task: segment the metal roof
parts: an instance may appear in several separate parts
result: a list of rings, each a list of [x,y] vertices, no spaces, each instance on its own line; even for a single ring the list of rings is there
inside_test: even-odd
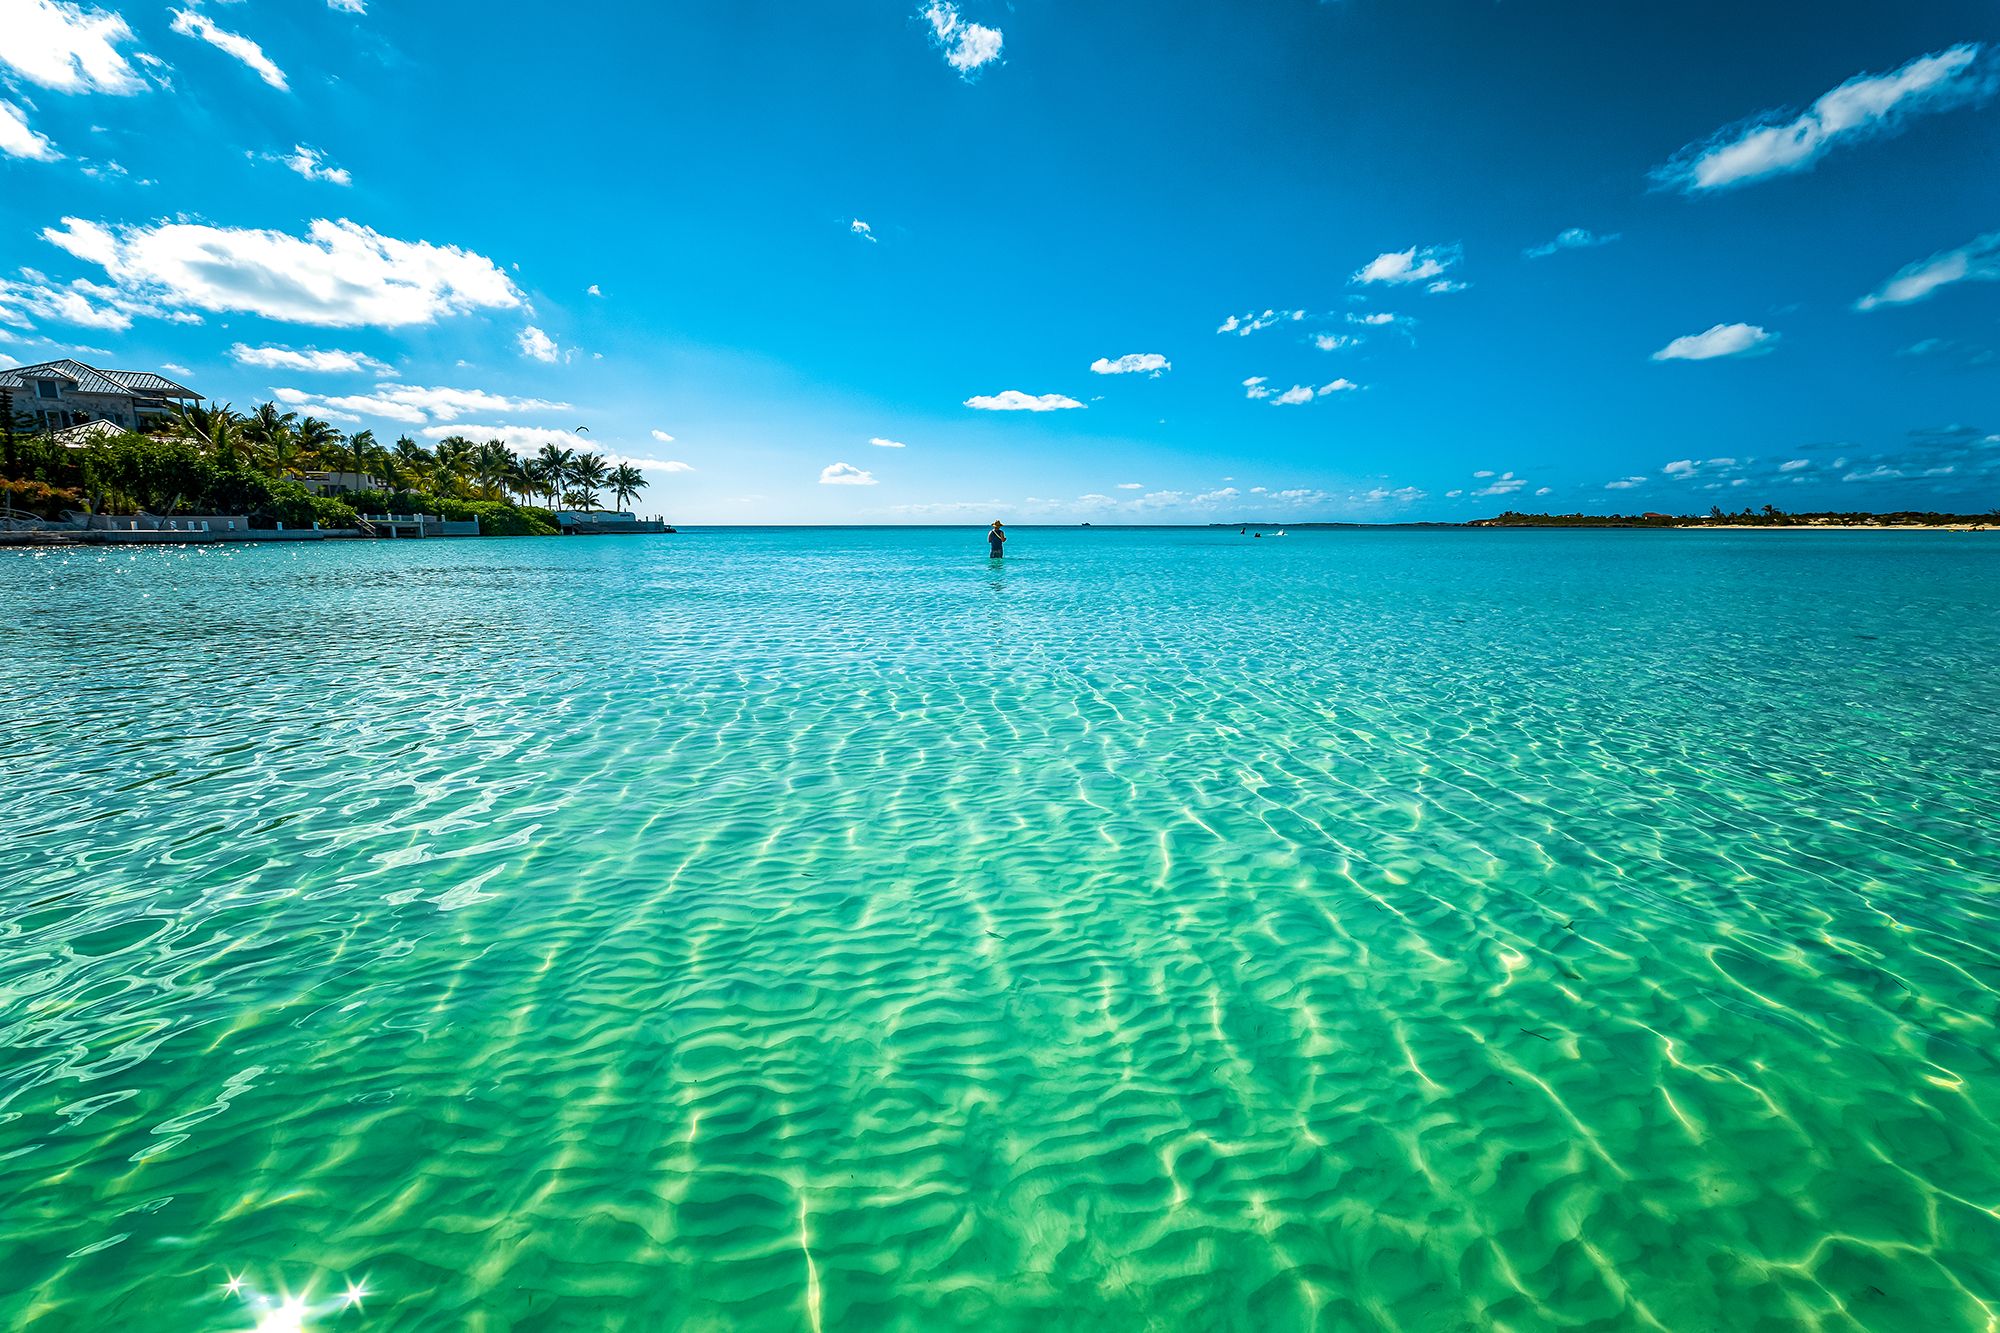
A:
[[[70,381],[81,392],[127,396],[134,394],[199,399],[199,394],[159,375],[148,372],[122,371],[103,371],[72,358],[0,370],[0,387],[25,390],[31,380],[54,377]]]

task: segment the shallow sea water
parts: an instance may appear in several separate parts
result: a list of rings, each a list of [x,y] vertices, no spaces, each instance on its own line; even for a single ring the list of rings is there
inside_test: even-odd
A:
[[[16,1330],[894,1330],[1993,1329],[2000,1294],[2000,536],[1888,533],[1313,532],[1257,541],[1211,531],[1020,530],[999,567],[972,531],[698,531],[663,537],[0,554],[0,1327]]]

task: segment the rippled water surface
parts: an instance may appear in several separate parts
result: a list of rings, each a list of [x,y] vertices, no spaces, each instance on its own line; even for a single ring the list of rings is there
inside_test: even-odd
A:
[[[1231,532],[1026,530],[992,566],[977,531],[702,531],[671,537],[0,553],[0,1326],[10,1329],[703,1330],[1993,1329],[2000,1287],[2000,537],[1954,534],[1326,532],[1250,541]]]

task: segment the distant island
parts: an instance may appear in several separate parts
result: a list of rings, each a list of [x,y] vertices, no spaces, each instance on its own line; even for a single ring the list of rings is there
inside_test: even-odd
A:
[[[1851,528],[1868,529],[1922,528],[1964,530],[1991,530],[2000,527],[2000,508],[1977,516],[1916,510],[1883,513],[1827,511],[1793,513],[1768,505],[1756,510],[1746,508],[1733,514],[1715,506],[1705,515],[1675,515],[1650,511],[1639,515],[1536,514],[1508,511],[1496,517],[1469,521],[1468,527],[1803,529]]]

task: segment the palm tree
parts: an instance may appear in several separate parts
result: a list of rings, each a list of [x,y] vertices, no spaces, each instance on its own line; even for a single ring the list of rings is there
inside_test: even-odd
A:
[[[466,481],[471,474],[473,453],[477,447],[467,438],[454,435],[441,439],[433,450],[437,489],[455,495],[463,494],[467,488]]]
[[[194,440],[200,448],[226,464],[236,464],[243,453],[245,444],[241,434],[242,420],[229,404],[210,407],[182,403],[168,427],[171,433]]]
[[[296,432],[297,453],[328,471],[354,470],[351,450],[345,448],[345,435],[325,420],[309,416],[301,421]]]
[[[622,510],[628,499],[636,497],[649,483],[640,469],[629,463],[621,463],[608,474],[607,484],[612,488],[617,506]]]
[[[536,454],[536,462],[541,466],[544,484],[552,504],[559,503],[570,482],[574,453],[569,449],[546,443]]]
[[[434,467],[434,460],[431,454],[406,435],[399,437],[395,445],[392,458],[398,482],[411,483],[420,486],[425,485]]]
[[[282,472],[297,461],[296,435],[297,413],[282,412],[272,403],[267,401],[259,406],[256,412],[242,423],[240,436],[267,467]]]
[[[583,507],[589,511],[597,508],[597,491],[605,485],[608,477],[608,468],[605,460],[600,454],[586,453],[575,458],[569,470],[569,481],[574,492],[580,497]]]
[[[385,452],[377,442],[372,431],[365,429],[350,436],[347,441],[347,447],[355,469],[366,477],[387,482],[388,459]]]
[[[498,498],[504,493],[510,466],[517,461],[504,442],[496,438],[476,447],[470,459],[470,467],[473,478],[488,498]]]

